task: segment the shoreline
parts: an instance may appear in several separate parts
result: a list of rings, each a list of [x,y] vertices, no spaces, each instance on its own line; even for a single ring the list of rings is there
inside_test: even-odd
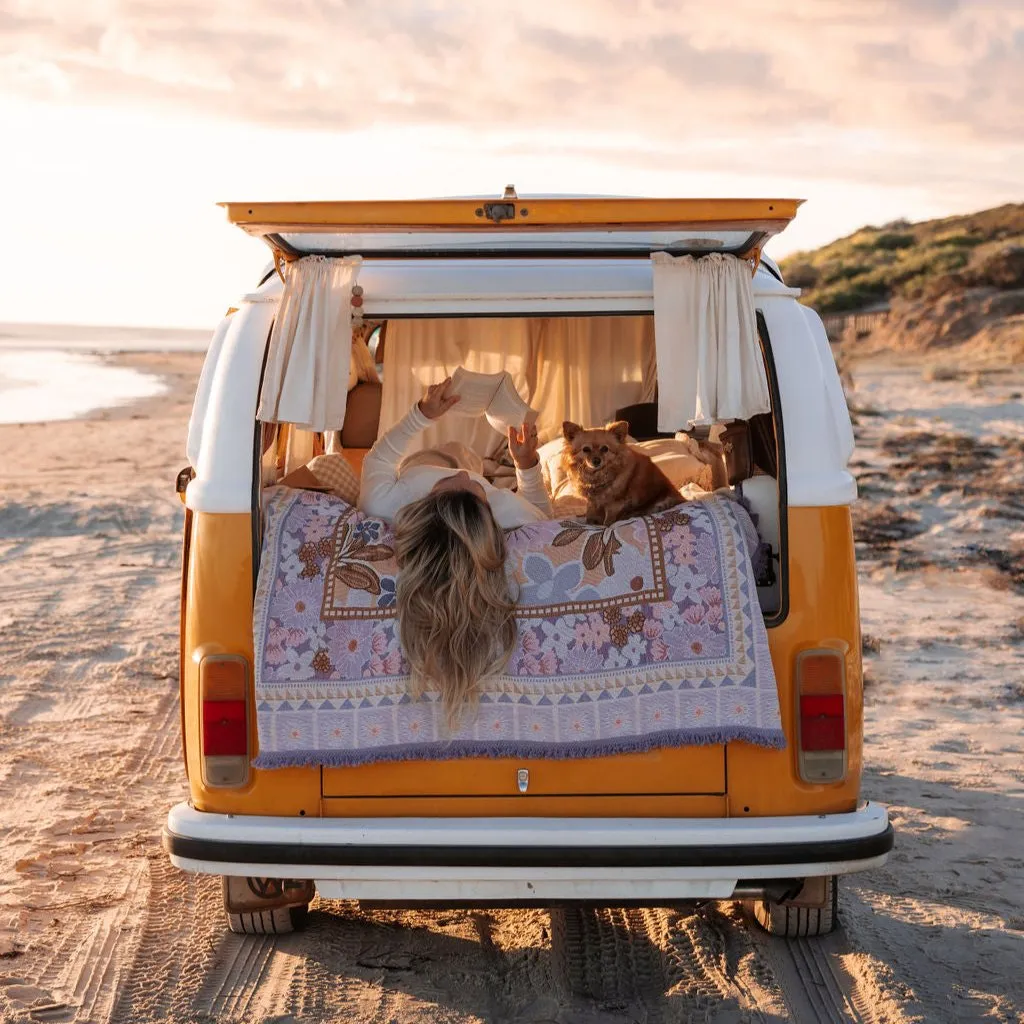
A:
[[[205,351],[100,351],[86,352],[77,350],[39,349],[40,357],[59,355],[63,360],[62,371],[73,371],[77,368],[87,379],[84,384],[102,388],[108,381],[116,384],[114,395],[98,395],[96,402],[69,415],[29,418],[7,417],[0,414],[0,427],[42,427],[64,422],[133,418],[150,415],[165,403],[192,402],[196,381],[206,355]],[[40,401],[53,405],[60,402],[60,388],[56,385],[46,395],[48,376],[42,372],[36,373],[22,383],[16,379],[11,386],[3,387],[4,357],[11,353],[33,351],[0,348],[0,403],[7,394],[16,405],[24,403],[18,396],[18,391],[45,392],[38,396]],[[122,374],[112,378],[110,372]],[[126,371],[135,377],[125,376]]]

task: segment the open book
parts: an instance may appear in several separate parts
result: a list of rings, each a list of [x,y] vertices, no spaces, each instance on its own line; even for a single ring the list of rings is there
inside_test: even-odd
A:
[[[524,422],[534,422],[538,415],[518,394],[510,374],[506,371],[490,374],[476,372],[460,367],[454,371],[449,389],[449,394],[459,394],[460,400],[451,410],[450,414],[475,417],[483,414],[494,429],[504,434],[509,426],[519,427]]]

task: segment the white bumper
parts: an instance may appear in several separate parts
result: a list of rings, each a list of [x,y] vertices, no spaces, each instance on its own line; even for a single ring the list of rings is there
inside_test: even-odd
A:
[[[163,840],[173,865],[184,870],[219,875],[312,879],[323,897],[401,902],[410,901],[678,900],[696,898],[728,898],[739,888],[763,881],[850,873],[883,865],[894,839],[885,808],[872,802],[846,814],[742,819],[588,818],[286,818],[202,813],[183,803],[170,810]]]

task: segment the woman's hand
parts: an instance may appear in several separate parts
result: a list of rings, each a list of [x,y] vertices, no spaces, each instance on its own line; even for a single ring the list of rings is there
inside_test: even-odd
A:
[[[446,377],[442,382],[428,386],[426,396],[417,404],[420,410],[429,420],[436,420],[460,400],[460,395],[447,395],[447,389],[451,382],[451,377]]]
[[[531,468],[537,465],[539,461],[538,452],[538,435],[536,425],[524,422],[519,429],[509,426],[508,431],[508,441],[510,453],[517,468],[523,470]]]

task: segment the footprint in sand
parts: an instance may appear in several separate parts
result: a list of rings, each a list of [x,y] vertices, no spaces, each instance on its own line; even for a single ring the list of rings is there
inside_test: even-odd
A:
[[[53,996],[45,990],[27,983],[21,978],[10,977],[8,978],[0,978],[0,985],[5,986],[4,991],[7,998],[12,1002],[27,1006],[38,1004],[53,1004]]]

